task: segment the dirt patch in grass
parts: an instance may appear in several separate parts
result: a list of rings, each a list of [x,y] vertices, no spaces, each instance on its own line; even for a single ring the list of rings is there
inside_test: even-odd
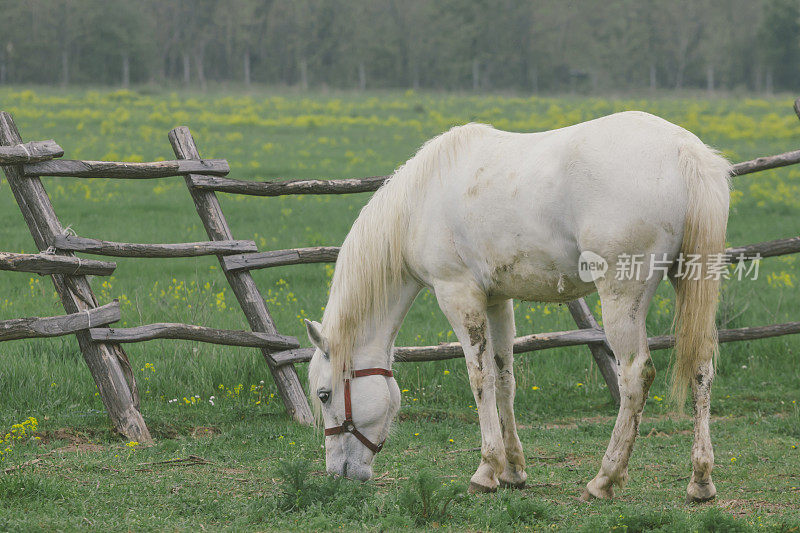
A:
[[[192,437],[202,437],[211,438],[220,433],[219,429],[214,427],[206,426],[197,426],[199,427],[192,428],[190,433]]]
[[[91,443],[92,435],[86,432],[67,427],[54,430],[37,431],[36,435],[40,438],[41,444],[45,445],[55,441],[66,441],[70,443],[66,448],[76,448],[89,445],[94,446],[100,446]]]
[[[769,502],[761,500],[753,500],[739,499],[723,500],[721,499],[716,501],[717,506],[736,516],[744,517],[747,516],[752,516],[754,512],[765,514],[779,514],[783,513],[788,509],[794,508],[793,506],[777,502]]]
[[[53,450],[54,453],[90,453],[103,451],[106,448],[103,446],[98,444],[88,443],[82,443],[78,444],[73,444]]]

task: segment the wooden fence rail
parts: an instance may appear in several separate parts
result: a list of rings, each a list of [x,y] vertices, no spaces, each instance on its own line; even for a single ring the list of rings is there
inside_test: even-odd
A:
[[[198,256],[236,254],[248,251],[255,252],[257,248],[255,242],[250,240],[231,240],[209,241],[186,243],[158,244],[125,243],[99,240],[61,234],[55,236],[52,242],[52,246],[59,250],[74,251],[92,254],[119,257],[159,258],[196,257]]]
[[[0,146],[0,165],[12,165],[37,162],[63,156],[64,152],[60,146],[52,140],[36,141],[5,146]]]
[[[583,345],[592,345],[606,342],[604,330],[592,328],[534,334],[515,338],[513,350],[515,354],[521,354],[555,348]],[[425,362],[443,360],[463,357],[463,351],[459,343],[447,343],[434,346],[395,347],[395,362]],[[800,322],[791,322],[782,324],[719,330],[719,342],[723,343],[767,338],[800,333]],[[280,365],[308,362],[314,353],[314,348],[299,348],[274,354],[275,359]],[[648,337],[648,345],[651,350],[661,350],[673,347],[675,342],[674,335]]]
[[[733,177],[761,171],[795,164],[800,162],[800,149],[782,154],[757,158],[753,160],[743,162],[733,165],[732,172]]]
[[[225,175],[229,173],[230,168],[226,160],[211,159],[213,160],[184,160],[136,163],[128,162],[115,162],[72,160],[54,160],[24,165],[24,175],[29,176],[38,176],[92,178],[143,179],[151,179],[184,175],[196,172],[212,175]]]
[[[379,176],[363,178],[329,179],[294,180],[279,180],[260,182],[198,175],[190,177],[190,185],[197,189],[238,194],[258,196],[275,196],[299,194],[345,194],[376,191],[390,176]]]
[[[800,252],[800,236],[759,243],[738,247],[734,247],[726,249],[727,262],[732,263],[736,261],[741,257],[745,259],[754,259],[758,257],[763,258],[785,255]]]
[[[194,325],[174,323],[156,323],[132,328],[107,328],[90,330],[91,338],[97,341],[107,341],[121,343],[139,342],[157,339],[177,339],[203,342],[221,345],[264,348],[272,350],[285,350],[299,347],[299,343],[295,337],[247,331],[228,330],[216,329]]]
[[[76,313],[53,317],[32,317],[0,321],[0,341],[4,341],[31,338],[53,337],[67,335],[115,322],[120,320],[120,311],[118,301],[114,299],[113,303]]]
[[[42,275],[47,275],[56,273],[74,275],[91,275],[106,276],[112,274],[116,268],[116,263],[110,262],[84,259],[72,256],[65,256],[50,254],[19,254],[7,252],[0,252],[0,270],[35,273]]]
[[[335,262],[339,252],[339,247],[328,246],[330,247],[311,247],[232,255],[222,258],[224,268],[229,271],[250,270],[281,266],[299,264],[327,262]]]

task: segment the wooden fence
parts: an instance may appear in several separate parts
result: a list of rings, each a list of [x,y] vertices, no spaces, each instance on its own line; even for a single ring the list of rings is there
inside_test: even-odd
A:
[[[0,111],[0,163],[40,253],[36,254],[0,253],[0,270],[31,272],[50,276],[68,314],[57,317],[16,319],[0,322],[0,340],[75,334],[84,357],[115,428],[129,439],[145,442],[152,440],[139,409],[139,397],[131,366],[121,344],[156,339],[180,339],[228,345],[260,348],[289,414],[300,423],[310,423],[313,418],[293,364],[309,361],[314,349],[301,348],[296,338],[279,335],[265,302],[250,275],[250,270],[295,264],[335,262],[339,247],[313,247],[258,252],[253,241],[234,240],[215,193],[219,192],[261,196],[305,194],[342,194],[375,191],[389,176],[349,179],[295,180],[256,182],[225,178],[230,168],[225,160],[202,160],[188,129],[182,126],[169,132],[169,139],[178,160],[147,163],[57,160],[64,152],[54,141],[23,142],[10,114]],[[183,176],[210,240],[205,242],[162,244],[141,244],[105,241],[67,235],[56,216],[39,176],[67,176],[85,178],[140,179]],[[116,267],[115,263],[75,257],[74,252],[120,257],[170,258],[215,255],[253,331],[222,330],[187,324],[161,323],[128,328],[107,327],[120,319],[118,302],[98,307],[86,275],[110,275]],[[584,299],[571,302],[567,306],[579,329],[523,336],[515,339],[514,353],[524,353],[564,346],[587,345],[615,400],[619,401],[615,359],[604,334]],[[727,249],[729,260],[764,258],[800,252],[800,236]],[[397,362],[419,362],[464,357],[458,342],[434,346],[398,347],[395,353]],[[721,343],[800,333],[800,321],[766,326],[719,330]],[[735,164],[733,174],[738,176],[800,162],[800,150]],[[666,349],[674,345],[673,336],[649,337],[650,350]],[[800,98],[794,108],[800,118]]]
[[[99,308],[86,276],[111,274],[116,269],[116,263],[78,258],[74,252],[120,257],[169,258],[215,255],[221,260],[228,254],[254,253],[258,249],[253,241],[234,240],[215,193],[193,188],[190,181],[200,176],[217,176],[227,174],[230,168],[225,160],[201,160],[188,128],[177,128],[168,133],[177,161],[139,163],[57,160],[64,152],[54,141],[24,143],[11,116],[3,111],[0,115],[0,163],[40,254],[16,254],[0,251],[0,269],[51,275],[56,289],[68,314],[57,317],[19,319],[0,322],[0,340],[75,334],[88,367],[115,428],[129,439],[144,443],[152,440],[139,409],[139,396],[131,366],[121,344],[156,339],[181,339],[227,345],[261,348],[288,412],[298,421],[308,424],[314,420],[294,366],[285,364],[280,365],[271,357],[274,352],[300,348],[297,339],[278,334],[268,309],[249,272],[245,270],[224,272],[253,331],[231,331],[186,324],[162,323],[129,328],[110,328],[106,326],[121,319],[117,302]],[[59,221],[39,177],[47,175],[87,178],[142,179],[183,176],[210,240],[205,242],[154,244],[112,242],[67,235]]]

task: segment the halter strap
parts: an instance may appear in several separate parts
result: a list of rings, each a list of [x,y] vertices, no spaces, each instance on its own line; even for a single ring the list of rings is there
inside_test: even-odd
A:
[[[324,429],[324,436],[330,436],[340,434],[345,432],[350,433],[355,437],[366,447],[376,455],[381,450],[385,441],[376,444],[371,441],[359,431],[356,428],[352,418],[351,394],[350,389],[350,380],[355,378],[376,375],[380,375],[386,377],[393,377],[393,371],[381,368],[369,368],[359,370],[351,371],[350,377],[344,379],[344,389],[345,419],[341,425]]]

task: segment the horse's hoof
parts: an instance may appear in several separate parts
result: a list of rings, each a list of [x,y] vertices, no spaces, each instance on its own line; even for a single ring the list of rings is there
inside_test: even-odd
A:
[[[489,493],[493,493],[497,491],[497,487],[488,487],[477,483],[473,481],[470,481],[468,492],[470,494]]]
[[[499,481],[499,487],[505,489],[524,489],[526,485],[526,481],[513,482],[505,481],[501,479]]]
[[[605,500],[609,500],[613,499],[614,495],[613,486],[606,489],[599,489],[595,487],[591,487],[591,481],[584,490],[580,499],[585,502],[589,502],[595,499]]]
[[[704,483],[690,482],[687,488],[686,504],[694,504],[706,502],[714,499],[716,495],[716,489],[713,481],[709,481]]]
[[[699,504],[714,500],[716,495],[708,496],[710,497],[700,498],[693,496],[687,494],[685,502],[688,504]]]

